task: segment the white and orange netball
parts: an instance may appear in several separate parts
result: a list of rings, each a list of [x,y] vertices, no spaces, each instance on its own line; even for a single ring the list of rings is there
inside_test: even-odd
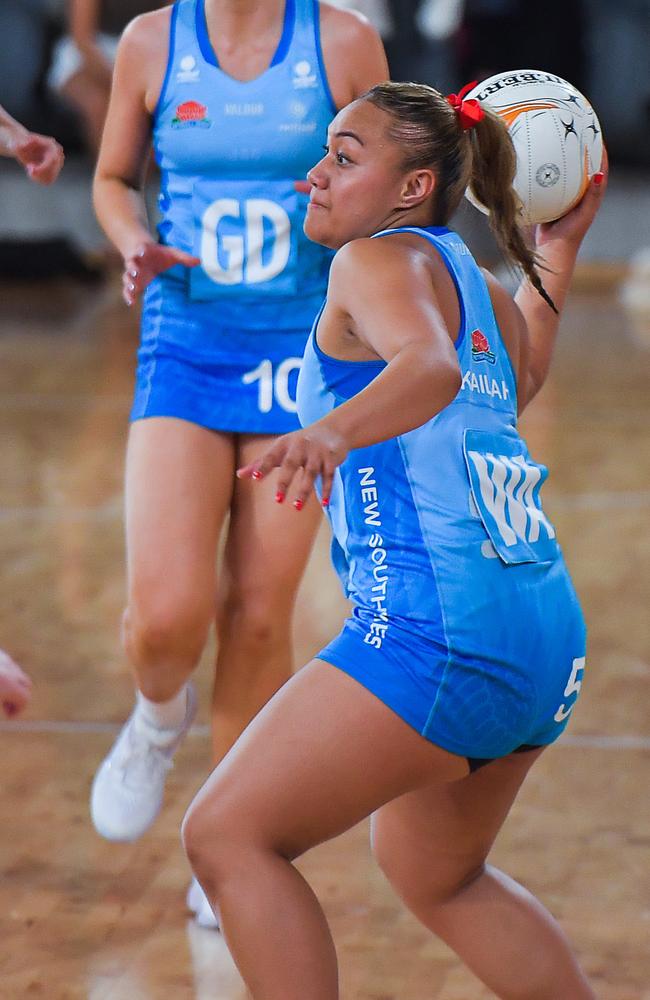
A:
[[[554,221],[566,213],[582,198],[593,174],[600,170],[603,150],[601,126],[590,103],[572,84],[553,74],[534,70],[516,70],[497,74],[476,85],[467,95],[497,113],[507,126],[516,151],[517,169],[513,186],[521,202],[522,223],[530,224]],[[468,190],[467,197],[480,211],[488,212]]]

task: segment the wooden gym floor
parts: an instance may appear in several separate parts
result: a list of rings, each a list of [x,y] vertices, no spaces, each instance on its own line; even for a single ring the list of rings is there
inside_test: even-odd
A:
[[[180,817],[208,770],[207,702],[210,684],[210,653],[198,670],[203,711],[172,772],[164,812],[149,834],[133,845],[110,845],[93,833],[86,808],[91,777],[131,706],[132,689],[119,648],[118,626],[124,593],[121,480],[136,333],[135,319],[123,309],[113,288],[46,285],[0,287],[0,548],[0,644],[30,672],[36,682],[33,703],[21,721],[1,724],[0,997],[57,1000],[239,1000],[246,995],[219,935],[195,927],[184,907],[188,873],[179,842]],[[524,421],[532,452],[552,469],[546,498],[586,610],[591,637],[585,691],[567,737],[545,754],[530,776],[492,858],[537,893],[566,926],[602,1000],[650,1000],[650,697],[650,513],[648,391],[650,380],[650,319],[624,315],[613,284],[599,280],[575,293],[567,310],[552,378]],[[339,949],[344,999],[355,1000],[482,1000],[491,996],[402,909],[369,857],[365,824],[300,862],[327,910]],[[345,610],[328,563],[324,531],[302,589],[296,628],[297,659],[304,662],[336,628]]]

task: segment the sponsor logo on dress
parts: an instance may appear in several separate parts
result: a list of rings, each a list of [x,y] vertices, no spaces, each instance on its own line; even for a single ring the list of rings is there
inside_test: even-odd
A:
[[[212,122],[207,117],[208,110],[206,106],[196,101],[187,101],[177,106],[175,116],[171,122],[171,126],[178,129],[183,128],[208,128],[212,126]]]
[[[200,72],[194,56],[190,54],[186,54],[180,59],[179,68],[176,74],[176,82],[181,83],[194,83],[198,81],[200,76]]]
[[[282,122],[279,126],[279,131],[283,133],[290,133],[296,135],[307,135],[314,134],[317,127],[317,123],[313,121],[304,121],[309,113],[309,105],[297,98],[290,101],[288,107],[288,114],[294,120],[287,122]]]
[[[388,556],[383,537],[378,531],[372,531],[367,541],[370,552],[370,569],[374,582],[371,588],[370,605],[372,605],[373,617],[368,630],[364,636],[364,642],[380,650],[389,627],[387,600],[390,575],[388,561]],[[369,529],[378,528],[382,526],[379,498],[374,467],[358,468],[361,502],[363,506],[364,522]]]
[[[294,65],[293,70],[293,77],[292,82],[295,89],[310,89],[317,87],[317,75],[313,73],[311,64],[306,60],[301,60]]]
[[[495,354],[491,351],[489,342],[487,338],[480,330],[477,329],[471,332],[471,341],[472,345],[471,349],[473,361],[486,361],[490,364],[494,365],[496,361]]]
[[[265,105],[261,102],[229,102],[224,105],[224,113],[226,116],[245,117],[255,117],[265,115]]]

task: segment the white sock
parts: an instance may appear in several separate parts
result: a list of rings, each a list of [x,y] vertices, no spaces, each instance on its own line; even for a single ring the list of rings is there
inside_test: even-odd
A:
[[[136,719],[149,727],[159,730],[180,730],[186,718],[188,700],[186,683],[169,701],[155,702],[147,698],[138,690],[136,697]]]

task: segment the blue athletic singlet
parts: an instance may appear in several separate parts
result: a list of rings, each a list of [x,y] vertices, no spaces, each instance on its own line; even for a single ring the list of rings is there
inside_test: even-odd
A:
[[[340,635],[318,655],[353,676],[427,738],[454,753],[481,759],[503,756],[524,745],[542,745],[553,741],[565,727],[581,685],[586,652],[583,618],[551,524],[541,507],[540,490],[548,472],[531,458],[516,426],[516,385],[508,354],[499,333],[485,280],[460,236],[445,228],[409,229],[435,245],[455,283],[461,310],[461,326],[456,346],[463,381],[456,399],[425,425],[399,437],[351,453],[336,473],[328,511],[333,531],[333,561],[354,608]],[[306,426],[363,389],[385,367],[384,362],[348,362],[330,358],[319,349],[316,322],[307,346],[298,388],[299,417]]]
[[[236,81],[220,68],[208,34],[203,0],[178,0],[172,7],[168,65],[153,124],[154,149],[161,172],[159,239],[164,243],[197,255],[202,264],[194,268],[175,267],[151,283],[145,297],[134,416],[177,415],[215,429],[275,434],[296,428],[295,385],[306,338],[325,291],[331,252],[307,240],[302,228],[308,197],[294,186],[320,158],[328,124],[336,112],[325,76],[319,37],[319,8],[316,0],[286,0],[282,35],[269,67],[251,82]]]

